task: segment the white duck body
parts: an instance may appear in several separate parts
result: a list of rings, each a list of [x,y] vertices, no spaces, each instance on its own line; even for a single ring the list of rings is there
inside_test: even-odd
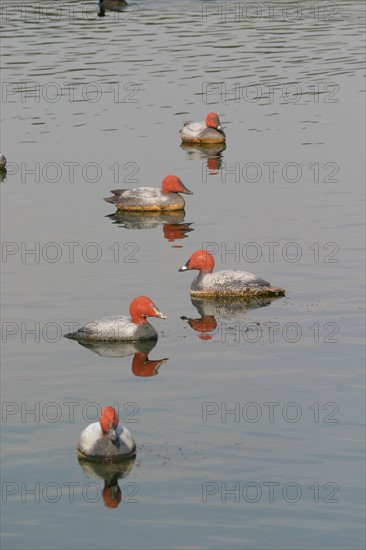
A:
[[[198,143],[221,143],[225,142],[226,137],[223,130],[218,130],[214,128],[206,126],[206,122],[202,121],[200,122],[193,122],[185,124],[180,133],[181,138],[183,142]]]
[[[116,460],[130,457],[134,455],[136,451],[136,444],[129,430],[120,424],[115,431],[115,437],[114,442],[108,434],[103,434],[101,426],[99,422],[95,422],[86,427],[81,434],[77,447],[79,457],[97,461],[101,461]]]

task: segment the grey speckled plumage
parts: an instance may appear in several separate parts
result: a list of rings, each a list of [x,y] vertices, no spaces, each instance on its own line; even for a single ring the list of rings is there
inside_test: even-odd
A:
[[[126,316],[116,316],[112,317],[105,317],[89,323],[82,327],[77,332],[66,334],[65,337],[76,340],[93,341],[128,341],[149,340],[158,338],[158,334],[154,327],[149,323],[137,324],[132,322],[130,318]]]
[[[105,201],[114,204],[119,210],[142,211],[179,210],[184,209],[185,203],[184,198],[178,193],[163,193],[159,188],[145,187],[129,189],[112,190],[113,196],[104,199]]]
[[[192,283],[191,290],[204,290],[221,292],[228,289],[240,291],[244,287],[256,285],[254,286],[268,287],[270,284],[257,276],[248,272],[231,270],[225,270],[212,273],[199,274]]]
[[[270,283],[253,274],[242,271],[227,270],[229,271],[220,271],[212,273],[200,273],[193,281],[191,287],[191,295],[196,297],[203,296],[209,297],[212,296],[255,296],[265,295],[272,296],[283,295],[285,291],[281,288],[271,287]]]

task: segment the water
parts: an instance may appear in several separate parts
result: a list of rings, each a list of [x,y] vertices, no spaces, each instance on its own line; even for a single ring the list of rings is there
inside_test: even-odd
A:
[[[297,2],[297,11],[285,11],[286,4],[257,3],[260,17],[240,3],[240,12],[229,15],[234,3],[138,2],[127,12],[108,12],[98,19],[88,3],[68,2],[45,14],[31,2],[22,2],[23,13],[4,1],[2,148],[9,162],[2,188],[3,279],[2,443],[2,548],[152,548],[339,549],[364,547],[364,373],[362,268],[363,264],[364,174],[360,159],[364,149],[364,88],[361,65],[364,10],[362,2],[319,3]],[[194,273],[177,271],[204,242],[214,251],[217,268],[247,269],[286,289],[286,297],[240,309],[191,303],[188,292]],[[160,336],[156,346],[141,357],[135,349],[86,348],[62,338],[73,322],[80,325],[107,314],[127,314],[130,301],[140,294],[148,294],[169,319],[152,321]],[[78,435],[98,410],[92,404],[120,404],[120,415],[138,442],[137,459],[123,471],[94,471],[80,467],[75,453]],[[185,216],[143,219],[113,217],[113,208],[102,200],[113,188],[143,185],[157,186],[168,173],[178,174],[195,195],[186,197]],[[202,120],[210,109],[219,113],[227,135],[226,150],[181,149],[178,131],[188,120]],[[118,504],[117,476],[123,497],[116,508],[107,507],[102,497],[103,477],[113,486]]]

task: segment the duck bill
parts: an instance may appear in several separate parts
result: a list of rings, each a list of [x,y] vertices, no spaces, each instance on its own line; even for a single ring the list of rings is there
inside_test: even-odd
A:
[[[156,306],[153,306],[153,309],[155,313],[155,316],[162,319],[166,319],[168,317],[162,313]]]
[[[116,432],[113,428],[111,428],[108,433],[109,436],[112,441],[115,441],[117,437]]]
[[[181,184],[181,188],[179,192],[182,193],[189,195],[193,195],[193,192],[188,189],[182,182]]]
[[[188,262],[180,268],[179,269],[178,271],[181,272],[185,271],[189,269],[188,264],[190,262]]]
[[[218,130],[222,131],[223,129],[222,125],[220,123],[217,127],[217,131]]]

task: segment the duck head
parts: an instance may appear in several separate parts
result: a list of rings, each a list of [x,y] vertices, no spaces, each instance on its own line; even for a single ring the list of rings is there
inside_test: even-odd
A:
[[[214,128],[218,130],[222,130],[222,126],[218,115],[216,113],[212,112],[211,112],[207,115],[206,120],[206,126],[210,128]]]
[[[166,319],[166,315],[163,314],[155,305],[149,297],[145,296],[139,296],[131,302],[130,306],[130,310],[131,318],[134,323],[139,324],[147,323],[146,317],[156,317]]]
[[[183,183],[180,178],[174,175],[169,175],[164,178],[164,179],[162,183],[162,192],[165,193],[182,193],[190,195],[194,194],[188,189],[187,189]]]
[[[212,255],[208,252],[204,250],[198,250],[193,253],[188,261],[178,271],[194,270],[198,270],[202,273],[210,273],[213,271],[215,263]]]
[[[103,407],[101,414],[99,422],[102,429],[103,434],[108,435],[112,441],[116,441],[116,431],[118,426],[119,420],[118,414],[115,409],[111,406]]]

